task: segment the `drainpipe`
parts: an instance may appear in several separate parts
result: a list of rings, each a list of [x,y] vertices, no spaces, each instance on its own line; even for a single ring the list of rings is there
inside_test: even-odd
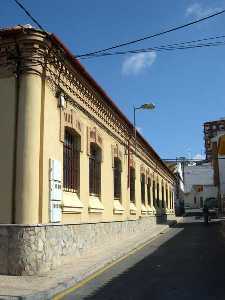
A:
[[[18,44],[16,44],[16,57],[14,57],[14,58],[16,62],[15,81],[15,114],[14,135],[14,141],[13,162],[13,170],[12,191],[12,209],[11,213],[12,219],[12,224],[15,224],[16,208],[16,179],[17,159],[17,147],[18,127],[18,121],[19,103],[20,85],[20,81],[21,61],[20,52]]]

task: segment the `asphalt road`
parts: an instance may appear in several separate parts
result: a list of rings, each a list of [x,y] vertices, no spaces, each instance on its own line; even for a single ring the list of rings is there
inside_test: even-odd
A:
[[[179,224],[157,238],[139,251],[120,262],[74,292],[63,298],[65,300],[79,300],[83,299],[88,300],[139,300],[143,299],[160,300],[196,300],[225,300],[225,222],[220,222],[212,223],[208,226],[198,222],[193,223]]]

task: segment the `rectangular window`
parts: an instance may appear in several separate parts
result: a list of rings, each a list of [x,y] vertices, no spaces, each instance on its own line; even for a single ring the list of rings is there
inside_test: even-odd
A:
[[[144,206],[145,204],[145,175],[143,174],[141,174],[141,201]]]
[[[80,168],[80,136],[66,128],[65,133],[64,139],[63,154],[63,186],[65,191],[76,192],[79,190]]]
[[[175,193],[171,192],[171,208],[174,209],[174,194]]]
[[[159,200],[159,184],[157,181],[157,200],[156,198],[157,202],[157,207],[160,207]]]
[[[90,194],[97,196],[100,196],[101,192],[101,149],[97,144],[93,143],[91,143],[90,148],[89,167],[89,190]]]
[[[132,167],[130,167],[130,201],[133,203],[135,203],[135,169]]]
[[[150,178],[148,178],[147,185],[147,197],[148,205],[151,206],[151,182]]]
[[[156,207],[156,203],[155,190],[155,181],[153,181],[153,188],[152,186],[153,192],[153,206]]]
[[[121,199],[121,170],[122,172],[121,167],[121,163],[120,159],[116,158],[114,158],[114,198],[117,199]]]
[[[164,208],[165,207],[164,202],[165,201],[164,196],[164,186],[162,183],[162,208]]]
[[[166,186],[166,206],[168,209],[168,190]]]
[[[203,208],[203,197],[200,197],[200,208]]]

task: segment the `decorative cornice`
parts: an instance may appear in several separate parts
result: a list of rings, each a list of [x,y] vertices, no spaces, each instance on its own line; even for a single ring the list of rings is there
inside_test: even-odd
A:
[[[11,75],[15,73],[16,66],[18,61],[20,62],[20,73],[31,73],[43,76],[44,68],[46,72],[46,78],[55,94],[59,88],[64,91],[72,105],[78,105],[86,113],[99,120],[99,123],[110,132],[120,141],[122,145],[127,146],[127,141],[130,140],[131,150],[134,149],[133,127],[127,118],[123,115],[112,101],[97,84],[74,57],[71,56],[63,45],[54,35],[50,35],[37,30],[24,28],[20,30],[6,32],[0,31],[0,75]],[[140,134],[137,134],[137,147],[136,156],[138,156],[150,167],[154,169],[157,164],[161,171],[169,182],[174,183],[174,178],[170,171],[164,164],[148,143],[144,139]]]

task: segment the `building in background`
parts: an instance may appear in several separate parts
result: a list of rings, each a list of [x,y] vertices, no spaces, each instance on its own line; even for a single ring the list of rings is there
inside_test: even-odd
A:
[[[214,173],[214,184],[217,188],[218,192],[217,197],[220,210],[224,212],[225,202],[225,164],[224,160],[225,156],[224,146],[225,124],[225,118],[220,118],[222,119],[206,122],[204,124],[205,150],[206,156],[207,161],[211,162],[213,167]]]
[[[214,183],[214,170],[211,163],[204,163],[196,165],[195,164],[184,166],[184,184],[185,182],[184,191],[184,202],[186,207],[195,208],[202,208],[206,199],[212,197],[217,198],[218,191],[218,187]]]
[[[212,154],[212,162],[214,170],[214,183],[218,188],[218,193],[219,207],[222,212],[224,212],[225,206],[225,131],[219,131],[216,136],[214,136],[211,140],[212,145],[213,149]]]
[[[213,151],[212,138],[217,136],[219,132],[224,131],[225,129],[225,118],[220,118],[222,119],[211,121],[205,122],[203,126],[204,128],[204,132],[205,148],[206,160],[208,161],[212,161],[213,155]]]

